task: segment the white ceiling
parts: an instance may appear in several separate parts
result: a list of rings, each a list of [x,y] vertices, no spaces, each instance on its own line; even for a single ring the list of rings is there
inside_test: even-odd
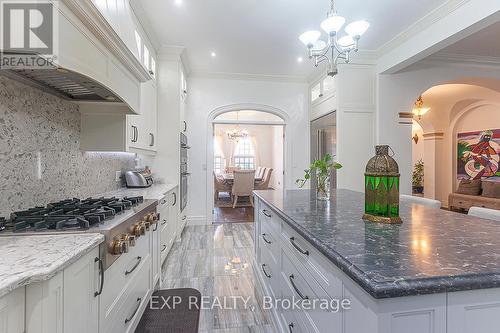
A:
[[[470,36],[465,38],[454,44],[440,51],[439,53],[446,54],[473,55],[477,56],[494,57],[500,58],[500,44],[499,40],[500,32],[500,22],[491,25],[488,27]]]
[[[215,73],[234,73],[279,76],[308,76],[312,71],[312,65],[307,58],[305,48],[297,38],[305,30],[315,29],[319,30],[319,24],[325,17],[330,4],[328,0],[180,0],[182,5],[176,5],[176,0],[132,0],[143,7],[145,25],[151,28],[161,45],[173,45],[186,47],[188,60],[192,72]],[[395,0],[337,0],[337,11],[347,18],[347,22],[364,19],[371,23],[371,27],[359,43],[362,50],[376,50],[427,13],[446,2],[446,0],[421,0],[417,1]],[[304,57],[303,63],[296,62],[298,57]],[[216,57],[211,57],[211,51],[216,52]]]

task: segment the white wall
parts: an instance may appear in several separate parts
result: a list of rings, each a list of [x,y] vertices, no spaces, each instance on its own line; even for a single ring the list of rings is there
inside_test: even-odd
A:
[[[286,163],[285,188],[295,188],[294,180],[302,176],[303,170],[307,167],[309,159],[309,137],[308,88],[306,83],[297,83],[249,80],[238,80],[215,78],[191,77],[187,106],[186,118],[188,123],[188,135],[190,142],[189,162],[192,175],[190,180],[189,201],[187,212],[188,219],[192,223],[208,223],[207,215],[210,211],[207,187],[207,163],[212,163],[212,158],[207,158],[207,140],[212,129],[210,115],[216,109],[231,105],[242,104],[262,105],[281,110],[286,116],[286,148],[285,157]],[[259,109],[255,106],[250,109]]]

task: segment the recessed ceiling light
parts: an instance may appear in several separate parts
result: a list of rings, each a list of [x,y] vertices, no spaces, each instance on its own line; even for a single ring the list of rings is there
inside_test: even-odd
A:
[[[212,51],[211,53],[211,57],[216,57],[216,53]]]
[[[303,58],[302,57],[298,57],[297,60],[298,63],[302,63],[303,62]]]
[[[183,1],[184,0],[175,0],[175,4],[178,6],[182,5]]]

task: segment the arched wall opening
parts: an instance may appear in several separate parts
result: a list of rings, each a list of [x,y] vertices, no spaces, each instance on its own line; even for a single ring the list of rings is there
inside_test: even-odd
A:
[[[225,131],[237,127],[248,132],[252,142],[262,148],[256,150],[255,168],[260,164],[264,164],[272,158],[273,172],[272,179],[270,186],[281,191],[285,189],[285,171],[291,163],[289,142],[286,139],[287,125],[289,121],[287,113],[277,108],[265,105],[251,104],[235,104],[217,108],[210,113],[207,120],[207,124],[209,128],[207,140],[207,209],[208,207],[207,217],[213,216],[213,211],[216,201],[214,194],[214,181],[213,175],[215,171],[215,159],[217,136],[222,136],[228,133]],[[234,158],[228,155],[226,168],[231,166],[228,164],[234,163]],[[264,143],[258,144],[262,140],[269,142],[269,145],[263,149]],[[261,135],[266,138],[256,138],[256,135]],[[220,142],[219,147],[228,145]],[[269,155],[273,155],[264,159],[263,155]],[[212,223],[218,222],[212,218]],[[267,151],[271,148],[272,152]]]
[[[470,150],[478,143],[483,133],[489,130],[495,134],[492,143],[498,157],[500,153],[500,92],[496,88],[500,85],[500,81],[496,82],[490,79],[484,81],[479,85],[480,79],[474,79],[451,82],[434,86],[422,93],[425,105],[432,109],[418,120],[418,126],[414,124],[412,128],[412,138],[421,126],[422,145],[418,146],[412,139],[412,165],[414,169],[416,156],[423,156],[424,168],[424,197],[440,200],[446,208],[448,204],[448,195],[456,190],[461,179],[474,179],[474,165],[479,173],[483,167],[471,162]],[[500,181],[500,174],[485,174],[482,179],[488,181]],[[494,169],[498,170],[498,163],[492,160]],[[470,170],[466,172],[464,168],[466,164]],[[490,88],[486,85],[496,83]]]

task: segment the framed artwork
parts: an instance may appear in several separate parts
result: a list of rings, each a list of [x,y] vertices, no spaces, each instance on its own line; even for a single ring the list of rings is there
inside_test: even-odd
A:
[[[488,130],[463,133],[458,133],[457,144],[457,179],[488,179],[488,181],[500,181],[500,173],[499,169],[500,155],[500,129]]]

